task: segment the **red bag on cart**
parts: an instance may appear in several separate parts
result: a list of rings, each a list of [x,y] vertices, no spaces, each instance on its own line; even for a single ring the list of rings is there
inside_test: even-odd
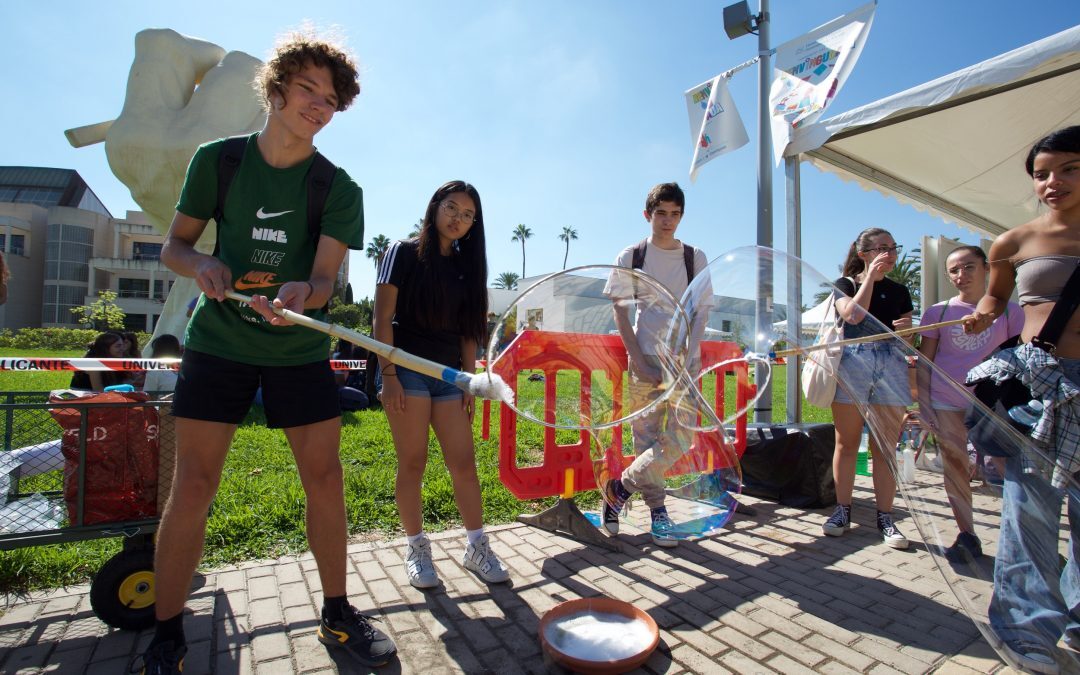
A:
[[[159,434],[157,409],[153,406],[107,407],[98,405],[148,402],[149,396],[143,392],[93,392],[66,391],[50,395],[51,414],[63,430],[61,450],[65,459],[64,480],[64,495],[68,510],[70,525],[78,525],[78,472],[80,457],[80,427],[82,414],[86,413],[86,449],[84,471],[83,525],[153,518],[157,517],[157,497]]]

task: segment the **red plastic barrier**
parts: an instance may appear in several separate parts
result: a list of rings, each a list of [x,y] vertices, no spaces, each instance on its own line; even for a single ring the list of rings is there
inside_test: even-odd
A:
[[[517,395],[518,374],[526,369],[544,373],[546,412],[549,420],[553,420],[557,374],[562,370],[580,373],[580,410],[590,410],[592,372],[601,371],[613,383],[613,415],[621,416],[623,379],[626,375],[627,357],[621,338],[616,335],[573,334],[538,331],[523,331],[513,341],[496,364],[495,371]],[[543,462],[538,466],[521,467],[517,461],[517,415],[507,405],[500,405],[500,480],[518,499],[532,499],[560,495],[566,495],[596,488],[595,475],[587,434],[582,431],[577,442],[569,445],[555,444],[555,428],[544,427]],[[700,470],[704,467],[721,468],[729,463],[731,453],[718,445],[715,435],[700,435],[690,450],[668,473],[677,475]],[[736,363],[708,375],[716,380],[715,408],[719,411],[725,410],[724,375],[731,370],[737,378],[736,403],[741,410],[753,395],[754,387],[748,382],[748,369],[745,363]],[[702,342],[701,349],[703,369],[741,355],[741,350],[733,343]],[[622,452],[622,425],[611,430],[609,446],[599,449],[609,458]],[[740,455],[746,448],[746,417],[742,415],[736,419],[735,452]],[[590,362],[584,365],[576,353],[590,353]],[[633,461],[635,455],[621,455],[624,468]],[[597,353],[607,356],[602,363],[595,363]]]
[[[151,406],[123,407],[98,407],[98,404],[145,402],[150,397],[142,392],[105,392],[87,394],[77,398],[50,397],[53,417],[64,430],[60,447],[65,458],[64,493],[72,526],[153,518],[157,517],[157,499],[159,434],[157,409]],[[80,425],[83,414],[87,415],[84,472],[83,521],[78,523],[78,470],[80,458]]]

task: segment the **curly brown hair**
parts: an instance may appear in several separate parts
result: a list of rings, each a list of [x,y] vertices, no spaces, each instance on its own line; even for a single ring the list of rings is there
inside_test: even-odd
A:
[[[277,94],[285,101],[285,90],[288,78],[297,73],[308,63],[318,67],[327,67],[331,72],[333,84],[338,101],[337,112],[346,111],[360,91],[357,68],[352,55],[332,40],[317,36],[311,29],[302,29],[285,36],[276,47],[271,58],[259,68],[255,80],[255,87],[263,99],[264,108],[270,109],[270,96]]]

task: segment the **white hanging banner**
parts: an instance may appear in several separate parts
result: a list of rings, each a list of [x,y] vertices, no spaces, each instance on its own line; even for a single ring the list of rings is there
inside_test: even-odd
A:
[[[867,38],[876,8],[876,2],[872,2],[848,14],[836,19],[776,48],[774,66],[774,77],[769,98],[775,161],[779,165],[793,129],[817,119],[837,95],[856,63]]]
[[[689,180],[695,181],[698,169],[713,158],[736,149],[748,143],[748,136],[727,86],[730,71],[685,92],[693,151]]]

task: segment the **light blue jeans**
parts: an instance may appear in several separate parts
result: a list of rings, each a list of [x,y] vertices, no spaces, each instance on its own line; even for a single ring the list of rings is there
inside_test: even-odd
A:
[[[1039,474],[1023,473],[1021,457],[1011,457],[1006,463],[1000,533],[994,571],[994,590],[988,611],[990,624],[1000,639],[1011,644],[1033,644],[1052,649],[1065,631],[1080,640],[1080,496],[1075,487],[1055,488]],[[1063,571],[1060,567],[1058,549],[1060,515],[1062,499],[1067,499],[1067,513],[1070,531],[1068,561]],[[1080,385],[1080,359],[1061,359],[1060,363],[1066,376]]]

